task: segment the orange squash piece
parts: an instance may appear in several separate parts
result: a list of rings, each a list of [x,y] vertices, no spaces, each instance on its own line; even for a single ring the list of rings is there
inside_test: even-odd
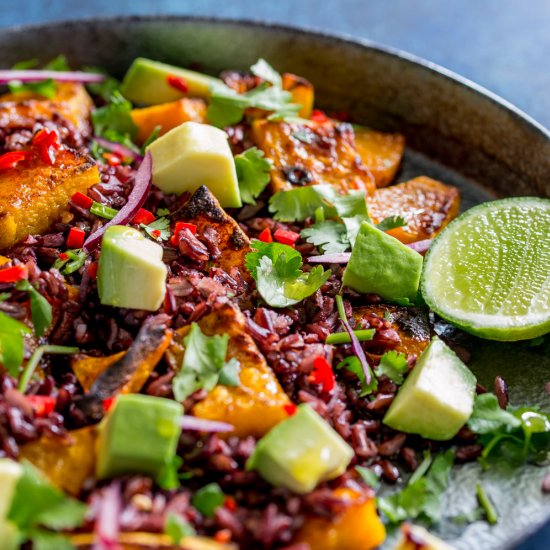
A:
[[[405,244],[435,237],[448,223],[458,215],[460,207],[460,197],[458,189],[427,177],[422,176],[400,184],[381,189],[377,189],[373,196],[367,198],[369,213],[374,222],[378,223],[388,216],[396,215],[403,216],[407,222],[406,226],[391,230],[387,232]]]
[[[100,181],[97,164],[88,156],[68,149],[57,150],[55,164],[51,166],[42,162],[39,158],[20,162],[13,168],[0,172],[0,250],[8,248],[29,234],[35,234],[43,232],[65,212],[71,196],[78,191],[85,193],[89,187]]]
[[[312,112],[314,101],[314,87],[309,81],[304,78],[291,73],[284,73],[282,76],[282,85],[283,89],[291,92],[292,96],[292,102],[301,105],[301,109],[297,115],[303,118],[310,118]]]
[[[26,92],[0,95],[0,128],[10,129],[15,128],[27,128],[32,129],[35,123],[39,121],[54,121],[62,117],[72,124],[77,130],[85,135],[90,133],[90,125],[89,120],[93,103],[84,86],[80,84],[58,82],[55,96],[51,100],[38,94]]]
[[[137,127],[138,131],[136,138],[137,143],[143,144],[151,134],[157,126],[160,126],[160,136],[185,122],[191,121],[202,123],[206,122],[206,115],[207,107],[206,103],[203,99],[195,98],[183,98],[175,101],[144,108],[133,109],[131,113],[132,120]]]
[[[377,514],[375,501],[373,497],[366,497],[351,489],[341,488],[334,491],[335,496],[342,498],[350,502],[349,507],[338,517],[330,519],[317,517],[307,519],[303,526],[298,533],[295,542],[300,543],[308,543],[312,550],[369,550],[377,548],[385,540],[386,534],[384,526]]]
[[[275,425],[288,417],[285,407],[291,402],[280,386],[275,375],[252,339],[246,332],[244,315],[239,310],[230,304],[223,304],[221,307],[201,319],[198,323],[202,331],[208,335],[229,334],[227,360],[234,358],[240,362],[240,384],[236,386],[217,385],[205,398],[194,406],[192,414],[200,418],[226,422],[234,426],[234,431],[228,435],[261,437]],[[190,327],[184,327],[177,331],[180,342],[187,333]],[[172,351],[179,355],[175,362],[180,365],[183,350],[172,347]]]
[[[281,121],[255,120],[252,125],[252,138],[255,143],[273,163],[272,175],[272,188],[274,192],[290,189],[294,186],[329,183],[342,192],[359,189],[364,189],[368,195],[373,194],[375,187],[374,179],[361,160],[355,144],[353,129],[350,125],[331,120],[323,122],[309,121],[305,123],[292,123]],[[301,183],[296,183],[289,175],[289,171],[296,175],[296,170],[302,173]]]
[[[364,164],[374,177],[377,187],[383,187],[389,185],[393,180],[401,162],[403,156],[405,144],[404,136],[400,134],[384,133],[373,130],[366,127],[354,126],[355,138],[355,143],[360,156]]]
[[[26,459],[43,472],[54,485],[74,496],[78,496],[86,479],[93,477],[95,466],[95,453],[96,431],[95,425],[69,432],[65,438],[58,438],[45,435],[36,441],[25,444],[20,448],[20,459]]]
[[[126,352],[123,351],[113,355],[102,357],[94,357],[82,354],[73,355],[71,362],[71,366],[76,377],[84,390],[88,391],[100,374],[106,370],[109,366],[113,364],[124,356]]]

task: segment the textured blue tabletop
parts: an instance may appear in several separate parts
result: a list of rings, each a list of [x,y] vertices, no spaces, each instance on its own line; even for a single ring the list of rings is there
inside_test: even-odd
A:
[[[451,69],[495,92],[516,105],[544,125],[550,128],[550,0],[271,0],[97,0],[93,2],[84,0],[27,0],[17,3],[0,0],[0,26],[45,22],[62,19],[125,14],[182,14],[257,19],[319,28],[366,38],[409,51]],[[550,525],[521,546],[518,550],[550,550]]]

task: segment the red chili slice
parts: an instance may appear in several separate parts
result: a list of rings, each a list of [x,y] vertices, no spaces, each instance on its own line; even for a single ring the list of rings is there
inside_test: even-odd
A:
[[[29,395],[31,396],[26,396],[26,400],[30,403],[32,407],[36,417],[42,418],[47,416],[54,411],[56,402],[56,398],[51,396],[37,395]]]
[[[28,151],[13,151],[4,154],[0,156],[0,171],[7,170],[15,167],[18,163],[31,157],[32,157],[32,152]]]
[[[142,224],[147,225],[151,223],[156,219],[154,215],[149,211],[145,209],[140,208],[137,213],[133,218],[132,223],[137,225]]]
[[[193,224],[184,222],[176,222],[173,235],[170,242],[175,246],[179,245],[178,244],[178,236],[181,231],[186,228],[190,230],[193,235],[195,235],[197,231],[197,226]]]
[[[310,376],[311,383],[323,385],[322,386],[323,391],[328,392],[332,391],[335,385],[335,378],[330,364],[324,356],[318,356],[314,358],[313,363],[314,368]]]
[[[99,262],[95,261],[91,263],[90,263],[88,267],[88,274],[90,278],[95,279],[97,276],[98,267],[98,263]]]
[[[273,235],[276,241],[282,244],[293,246],[300,236],[299,234],[293,231],[287,230],[277,229]]]
[[[83,230],[75,227],[72,227],[69,232],[66,242],[67,248],[76,248],[74,249],[82,248],[85,240],[86,234]]]
[[[59,255],[59,259],[64,260],[68,260],[69,258],[69,256],[65,253],[60,253]]]
[[[166,78],[168,85],[172,87],[185,94],[189,92],[189,87],[187,81],[183,78],[175,75],[169,74]]]
[[[259,234],[258,239],[261,241],[267,243],[272,243],[273,241],[273,237],[269,228],[266,228]]]
[[[28,278],[28,269],[26,265],[20,264],[8,268],[0,269],[0,283],[11,283],[16,282],[20,280]]]
[[[82,208],[88,209],[92,206],[93,202],[93,199],[84,194],[80,192],[75,192],[72,196],[70,200],[76,205]]]
[[[297,411],[297,405],[293,403],[288,403],[283,407],[288,416],[290,416],[294,415]]]
[[[237,510],[237,503],[235,499],[231,496],[226,496],[225,499],[224,503],[224,507],[228,509],[229,511],[233,512]]]
[[[116,396],[114,396],[103,400],[102,403],[104,411],[107,412],[110,410],[114,403],[116,399]]]
[[[317,122],[326,122],[328,119],[327,115],[322,111],[320,110],[314,109],[312,112],[310,119]]]
[[[47,164],[52,165],[55,163],[55,150],[59,150],[60,146],[59,139],[57,133],[53,130],[49,131],[45,128],[43,128],[35,135],[32,142],[34,147],[37,149],[40,159]]]
[[[105,159],[106,160],[108,165],[111,166],[117,166],[121,164],[123,160],[123,158],[117,154],[115,153],[111,153],[107,152],[102,155]]]

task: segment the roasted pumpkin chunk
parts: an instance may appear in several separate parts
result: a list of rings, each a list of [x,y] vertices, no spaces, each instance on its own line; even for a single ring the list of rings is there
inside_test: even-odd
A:
[[[176,101],[132,110],[131,115],[133,122],[138,128],[138,132],[136,138],[137,143],[143,144],[155,129],[158,125],[159,129],[159,136],[163,134],[185,122],[192,121],[202,123],[206,122],[206,114],[207,106],[204,100],[197,98],[183,98]]]
[[[323,122],[292,123],[280,121],[257,120],[252,123],[252,138],[258,147],[263,150],[267,158],[273,160],[272,187],[274,192],[289,189],[293,187],[323,183],[333,184],[341,192],[357,189],[364,189],[369,195],[373,193],[375,188],[374,179],[361,160],[355,143],[353,128],[348,124],[330,120]]]
[[[418,357],[430,343],[431,336],[427,310],[415,307],[405,307],[393,305],[379,304],[381,305],[372,305],[356,308],[352,311],[356,322],[367,321],[366,326],[377,328],[381,320],[389,321],[392,330],[399,336],[399,343],[396,342],[395,351],[407,355],[413,355]],[[377,339],[375,339],[367,343],[371,346],[377,346]]]
[[[376,183],[376,187],[384,187],[391,183],[394,178],[403,157],[405,142],[404,136],[400,134],[384,133],[373,130],[369,128],[354,126],[356,147],[363,163],[372,174]]]
[[[89,156],[67,149],[61,149],[57,154],[56,160],[53,166],[44,163],[38,158],[20,163],[15,167],[0,173],[0,250],[8,248],[29,234],[41,233],[60,217],[62,213],[67,207],[70,197],[77,191],[84,193],[91,186],[99,182],[99,174],[97,166]]]
[[[45,474],[48,479],[55,485],[73,495],[78,496],[86,479],[93,476],[95,467],[95,454],[96,432],[95,426],[90,426],[70,432],[63,438],[44,435],[39,440],[25,444],[20,449],[20,458],[28,460]]]
[[[240,362],[240,382],[238,386],[230,386],[217,385],[204,400],[195,405],[192,412],[195,416],[206,419],[226,422],[234,426],[234,431],[229,435],[260,437],[275,425],[288,416],[284,406],[290,403],[288,398],[281,388],[274,374],[252,339],[246,332],[244,315],[239,310],[230,304],[224,304],[219,308],[201,319],[198,324],[206,335],[229,334],[227,360],[234,358]],[[178,330],[180,341],[188,331],[188,326]]]
[[[376,548],[384,541],[386,535],[384,526],[377,514],[374,497],[366,497],[351,489],[341,488],[334,491],[335,497],[349,501],[349,506],[341,515],[333,518],[308,518],[297,535],[296,542],[301,543],[308,543],[311,549],[320,550],[368,550]]]
[[[407,243],[433,238],[453,219],[458,215],[460,207],[460,197],[458,189],[427,177],[421,176],[407,182],[381,189],[377,189],[373,196],[367,199],[370,214],[374,222],[378,223],[388,216],[398,215],[404,217],[407,222],[406,226],[387,231],[402,242]]]
[[[86,135],[90,132],[89,118],[93,103],[84,86],[74,83],[57,83],[57,93],[51,100],[40,95],[26,92],[14,94],[7,94],[0,96],[0,127],[4,129],[27,128],[32,129],[36,123],[50,121],[59,122],[61,118],[66,120],[78,131]]]
[[[245,256],[250,250],[250,241],[236,221],[226,213],[212,193],[205,186],[201,186],[193,194],[180,210],[174,213],[172,220],[185,222],[194,224],[197,228],[196,236],[201,240],[214,241],[217,251],[210,248],[210,253],[214,264],[230,274],[236,267],[247,281],[250,277],[248,271],[244,268]]]
[[[113,355],[101,357],[94,357],[82,354],[74,355],[71,360],[71,366],[76,377],[84,390],[88,391],[100,374],[106,370],[110,366],[115,363],[124,356],[126,352],[120,352]]]
[[[301,109],[297,115],[303,118],[309,118],[312,112],[314,101],[314,87],[309,81],[304,78],[291,73],[284,73],[282,76],[282,85],[283,89],[291,92],[293,103],[297,103],[301,105]]]

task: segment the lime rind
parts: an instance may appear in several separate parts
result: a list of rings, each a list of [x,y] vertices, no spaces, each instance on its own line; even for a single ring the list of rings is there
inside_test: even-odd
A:
[[[425,258],[421,284],[422,295],[428,306],[442,317],[468,332],[487,339],[511,341],[535,338],[550,332],[550,200],[532,197],[502,199],[482,204],[470,209],[448,225],[435,240]]]

